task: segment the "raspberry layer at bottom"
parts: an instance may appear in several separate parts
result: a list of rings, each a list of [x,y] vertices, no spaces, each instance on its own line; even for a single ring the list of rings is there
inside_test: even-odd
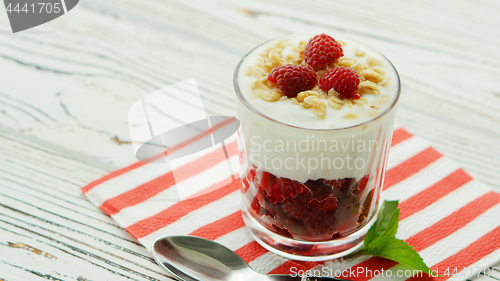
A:
[[[304,183],[281,177],[277,177],[267,171],[259,171],[253,166],[242,180],[243,184],[242,190],[248,211],[259,223],[274,233],[291,238],[309,241],[326,241],[347,236],[364,226],[374,214],[379,192],[375,192],[375,180],[368,174],[357,181],[353,178],[308,180]]]

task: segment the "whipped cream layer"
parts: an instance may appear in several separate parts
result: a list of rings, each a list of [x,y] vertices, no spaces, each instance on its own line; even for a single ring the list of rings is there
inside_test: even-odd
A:
[[[380,87],[379,93],[366,93],[361,96],[368,101],[362,105],[346,104],[338,110],[327,105],[327,115],[322,119],[308,108],[303,108],[284,97],[271,103],[255,96],[252,87],[256,79],[248,74],[247,68],[255,65],[261,53],[283,38],[279,38],[256,48],[245,57],[237,70],[237,91],[239,90],[244,100],[237,105],[238,116],[241,123],[240,149],[246,152],[247,161],[243,161],[275,175],[303,182],[308,180],[354,178],[358,180],[371,173],[370,180],[382,181],[382,176],[392,135],[395,109],[392,105],[398,96],[399,80],[396,71],[387,59],[380,54],[359,43],[342,39],[347,44],[343,45],[344,57],[356,58],[358,62],[372,57],[379,61],[385,74],[383,78],[389,78],[384,87]],[[290,52],[292,47],[313,36],[295,35],[286,37],[292,44],[283,49],[283,53]],[[363,50],[366,54],[360,58],[354,53]],[[345,118],[348,113],[356,114],[357,118]],[[242,175],[247,171],[243,164]],[[378,114],[373,114],[373,110],[377,110]]]

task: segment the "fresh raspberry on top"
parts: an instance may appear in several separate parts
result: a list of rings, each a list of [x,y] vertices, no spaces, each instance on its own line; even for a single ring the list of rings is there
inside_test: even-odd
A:
[[[343,51],[341,45],[333,38],[325,34],[321,34],[311,38],[306,46],[304,51],[304,55],[306,62],[310,65],[314,67],[332,62],[339,58],[343,56]]]
[[[300,65],[286,64],[284,65],[280,65],[274,68],[269,75],[268,79],[270,82],[277,83],[280,90],[289,98],[296,97],[298,93],[308,90],[312,89],[317,83],[317,77],[315,72],[313,68],[305,65]]]
[[[327,92],[332,88],[344,98],[353,99],[359,99],[360,95],[357,93],[357,89],[360,82],[359,76],[355,70],[347,67],[337,67],[329,70],[319,81],[321,89]]]

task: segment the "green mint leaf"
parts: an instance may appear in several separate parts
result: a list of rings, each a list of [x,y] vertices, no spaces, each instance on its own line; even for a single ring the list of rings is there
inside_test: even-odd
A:
[[[364,240],[364,244],[356,254],[363,254],[376,256],[392,260],[402,264],[406,265],[429,274],[430,270],[418,253],[409,245],[405,242],[395,237],[397,231],[399,220],[399,214],[398,201],[384,201],[380,211],[379,212],[377,220],[371,227],[367,233]]]
[[[402,264],[410,266],[425,273],[429,273],[430,271],[429,267],[425,264],[423,260],[418,253],[410,245],[403,241],[399,239],[393,238],[385,238],[383,246],[372,252],[370,254],[392,260]]]
[[[368,252],[373,253],[378,251],[386,245],[388,240],[396,239],[396,231],[398,230],[399,214],[399,209],[397,209],[391,217],[391,219],[385,230],[386,231],[381,232],[379,236],[373,239],[369,243],[365,244],[363,244],[364,248],[364,250]]]
[[[367,233],[364,240],[365,246],[377,238],[382,236],[388,228],[392,231],[390,233],[394,232],[393,236],[395,235],[398,225],[399,213],[398,211],[398,216],[394,227],[394,221],[393,216],[398,207],[398,201],[384,201],[384,202],[380,210],[376,221],[371,227]]]
[[[382,248],[385,243],[385,240],[390,238],[391,239],[395,238],[396,233],[398,228],[399,216],[399,208],[397,208],[390,217],[389,223],[387,225],[385,229],[378,229],[379,231],[376,237],[372,238],[370,242],[366,244],[364,244],[364,249],[370,252],[378,250],[381,246]]]

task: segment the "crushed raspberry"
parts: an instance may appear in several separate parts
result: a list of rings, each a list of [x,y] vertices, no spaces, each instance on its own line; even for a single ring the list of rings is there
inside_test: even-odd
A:
[[[266,198],[273,203],[278,203],[284,201],[285,198],[284,197],[282,194],[281,190],[278,185],[277,184],[271,187],[266,190]]]
[[[335,216],[326,216],[314,209],[311,209],[311,212],[305,217],[303,222],[311,234],[315,236],[321,235],[328,234],[335,232],[334,226]]]
[[[277,83],[279,88],[288,98],[292,98],[297,96],[297,94],[303,91],[311,90],[317,83],[317,77],[316,73],[312,67],[304,65],[284,64],[286,65],[280,65],[274,68],[269,75],[268,79],[270,82]]]
[[[308,207],[309,206],[318,210],[326,214],[333,212],[337,207],[337,203],[338,201],[334,194],[331,194],[325,198],[321,200],[314,198],[308,203]]]
[[[258,186],[259,191],[265,194],[267,190],[271,191],[270,190],[275,183],[275,181],[274,176],[267,172],[259,171],[261,172],[258,172],[254,179],[254,183]]]
[[[363,177],[359,182],[358,187],[357,189],[361,192],[363,192],[367,185],[369,180],[370,175],[368,174],[364,176]]]
[[[341,237],[341,235],[337,232],[333,234],[331,238],[331,240],[336,239]]]
[[[277,177],[265,171],[255,172],[257,168],[253,166],[246,179],[254,178],[250,186],[257,189],[245,194],[251,201],[251,211],[257,216],[261,218],[263,224],[275,233],[288,237],[313,241],[326,241],[349,235],[367,220],[373,199],[374,193],[373,188],[367,196],[363,191],[372,187],[367,187],[371,175],[367,175],[358,181],[353,178],[330,180],[323,179],[309,180],[304,183],[281,177]]]
[[[276,177],[273,175],[267,172],[262,171],[264,172],[260,172],[260,177],[259,190],[263,191],[264,194],[267,199],[273,203],[278,203],[283,201],[284,199],[281,190],[279,186],[276,182]]]
[[[257,197],[257,195],[253,200],[251,204],[251,207],[254,212],[258,215],[261,216],[263,215],[261,206],[259,201]]]
[[[304,56],[307,63],[308,64],[314,67],[332,62],[343,56],[343,51],[341,45],[333,38],[325,34],[321,34],[311,38],[305,48],[304,52]]]
[[[241,189],[242,189],[242,193],[246,193],[250,187],[250,184],[255,181],[254,180],[256,176],[256,172],[255,169],[250,169],[248,173],[247,174],[246,178],[243,178],[242,180],[242,184],[243,182]]]
[[[272,225],[274,228],[274,229],[276,232],[277,233],[284,236],[288,237],[293,238],[292,234],[285,228],[282,228],[274,224]]]
[[[267,216],[272,217],[270,218],[275,219],[277,218],[277,214],[275,210],[269,210],[265,209]]]
[[[364,222],[368,215],[371,205],[373,197],[374,190],[371,190],[367,197],[366,198],[362,207],[362,210],[357,220],[358,225],[359,224],[361,224]]]
[[[323,180],[323,183],[327,185],[332,187],[334,189],[339,189],[343,187],[343,185],[342,185],[345,181],[345,179],[340,179],[342,180]]]
[[[351,68],[347,67],[336,67],[329,70],[319,81],[321,89],[327,92],[332,88],[344,98],[353,99],[359,99],[360,95],[357,93],[357,89],[360,82],[359,76],[355,70]]]
[[[315,198],[322,199],[326,198],[330,193],[331,195],[332,190],[331,186],[325,185],[323,181],[321,180],[308,180],[305,184],[307,185],[312,192]]]
[[[309,185],[314,197],[308,202],[308,206],[317,210],[323,213],[330,213],[334,212],[337,206],[337,199],[333,191],[332,187],[324,184],[325,181],[317,180],[315,181],[309,181],[305,183]]]
[[[306,202],[302,202],[299,200],[286,199],[281,205],[282,209],[283,207],[283,212],[288,215],[289,218],[293,218],[299,220],[303,220],[304,216],[306,213],[308,207]]]
[[[260,175],[260,182],[259,184],[262,188],[267,189],[267,188],[276,184],[276,177],[270,173],[263,171],[261,171],[259,177]]]
[[[303,196],[307,196],[305,197],[312,195],[312,194],[308,187],[301,183],[285,178],[277,178],[276,180],[278,184],[279,184],[283,191],[283,195],[287,198],[294,198],[300,195]]]

